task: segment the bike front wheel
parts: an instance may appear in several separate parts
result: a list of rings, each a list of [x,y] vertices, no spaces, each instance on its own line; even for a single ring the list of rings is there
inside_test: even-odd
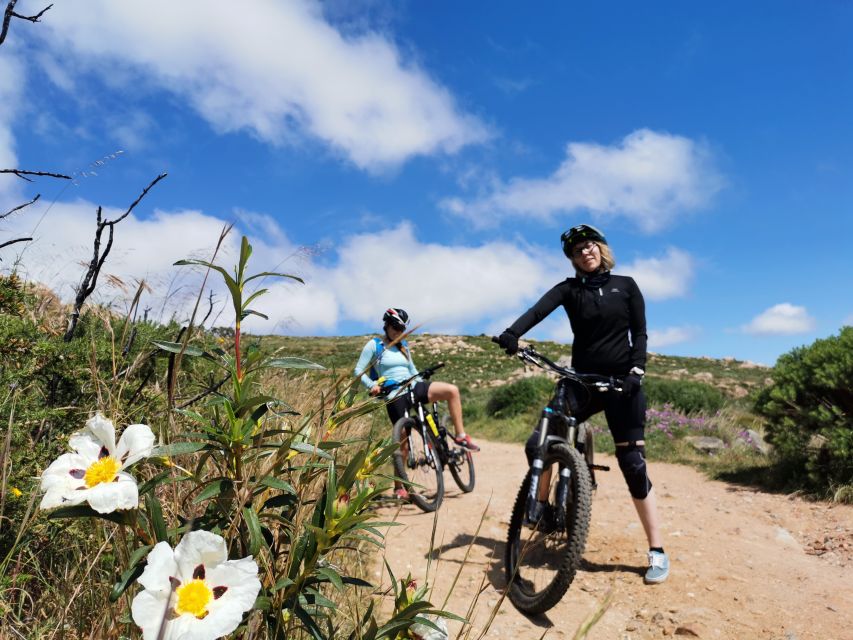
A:
[[[509,589],[509,598],[516,608],[527,614],[541,614],[556,605],[568,589],[580,564],[588,533],[591,508],[591,482],[585,460],[577,450],[561,443],[551,446],[545,458],[545,470],[551,470],[550,479],[543,473],[541,482],[548,482],[548,501],[534,523],[528,519],[528,492],[531,482],[531,470],[526,476],[517,496],[511,517],[505,554],[505,568]],[[559,500],[561,470],[569,478],[562,491],[565,499]]]
[[[412,417],[399,419],[393,428],[393,439],[399,446],[393,457],[395,474],[403,481],[413,503],[425,512],[434,512],[440,505],[444,496],[443,466],[438,456],[438,448],[432,434],[421,429]]]

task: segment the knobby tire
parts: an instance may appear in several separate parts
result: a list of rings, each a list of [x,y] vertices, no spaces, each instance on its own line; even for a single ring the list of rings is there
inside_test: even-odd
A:
[[[557,604],[568,589],[581,562],[588,533],[591,510],[591,481],[586,462],[580,452],[566,444],[558,443],[551,446],[545,459],[545,469],[553,465],[553,477],[557,476],[560,463],[565,465],[572,471],[566,509],[566,531],[559,534],[564,538],[556,554],[556,567],[554,575],[548,583],[540,587],[532,586],[525,576],[534,574],[531,557],[525,558],[521,545],[528,490],[531,480],[531,471],[527,473],[517,496],[512,512],[505,554],[505,568],[509,589],[509,598],[519,611],[531,615],[543,613]],[[531,567],[525,566],[525,559],[531,563]],[[531,538],[539,534],[533,532]]]
[[[448,462],[451,474],[460,490],[465,493],[469,493],[474,489],[475,483],[475,473],[473,457],[472,453],[466,449],[457,447],[455,450],[451,448],[451,458]],[[454,455],[459,456],[459,462],[453,458]]]
[[[437,454],[438,448],[433,436],[428,430],[425,443],[422,431],[414,418],[409,417],[398,420],[393,427],[393,439],[398,445],[404,441],[411,430],[412,444],[416,465],[415,469],[409,468],[409,455],[405,459],[399,446],[393,456],[393,463],[395,475],[402,480],[409,494],[410,500],[424,512],[433,512],[439,508],[444,497],[443,466]],[[432,455],[432,463],[427,462],[424,454],[427,447],[431,447]],[[434,494],[423,494],[424,490],[430,491],[433,487],[427,485],[426,481],[430,481],[435,478]]]

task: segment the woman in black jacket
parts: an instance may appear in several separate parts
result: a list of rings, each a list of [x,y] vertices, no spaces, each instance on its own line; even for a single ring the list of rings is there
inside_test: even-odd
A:
[[[640,290],[632,278],[610,274],[615,262],[603,233],[591,226],[582,224],[569,229],[561,237],[563,251],[575,267],[576,277],[561,281],[500,335],[499,344],[509,355],[517,352],[519,338],[544,319],[560,305],[566,310],[573,332],[572,365],[577,372],[624,377],[621,394],[597,394],[584,411],[575,416],[580,423],[603,409],[616,447],[616,455],[649,543],[649,567],[645,575],[646,583],[665,582],[669,572],[669,559],[663,549],[655,498],[645,461],[644,434],[646,401],[642,388],[642,380],[645,373],[647,336],[644,303]],[[538,441],[537,433],[527,443],[528,457]]]

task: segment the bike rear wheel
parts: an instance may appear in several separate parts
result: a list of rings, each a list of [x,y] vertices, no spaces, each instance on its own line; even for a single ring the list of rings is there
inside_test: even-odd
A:
[[[475,473],[473,457],[469,450],[459,447],[454,447],[450,449],[450,456],[448,462],[448,466],[453,477],[458,487],[465,493],[471,492],[474,488],[475,482]]]
[[[549,499],[541,519],[534,525],[524,524],[532,473],[528,471],[516,499],[511,518],[505,555],[505,566],[510,601],[525,614],[539,614],[551,609],[562,597],[568,589],[580,564],[588,533],[591,508],[591,484],[586,462],[578,451],[561,442],[550,447],[545,459],[545,469],[552,469],[549,485]],[[559,469],[567,469],[569,473],[568,489],[564,505],[557,504]]]
[[[393,428],[393,438],[400,446],[394,454],[393,459],[395,474],[403,481],[413,503],[425,512],[434,512],[440,505],[444,496],[443,466],[438,456],[438,448],[432,434],[427,431],[425,435],[416,420],[410,417],[398,419]]]

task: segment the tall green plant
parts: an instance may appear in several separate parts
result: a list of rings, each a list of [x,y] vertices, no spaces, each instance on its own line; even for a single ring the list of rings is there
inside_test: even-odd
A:
[[[377,521],[371,507],[389,483],[379,471],[395,450],[391,442],[341,442],[330,440],[335,428],[377,407],[372,400],[353,405],[352,379],[334,380],[314,410],[301,414],[283,399],[271,396],[264,387],[264,375],[276,369],[323,370],[321,364],[241,345],[241,322],[250,314],[266,317],[248,306],[267,290],[245,295],[246,285],[262,277],[299,278],[269,271],[247,276],[246,269],[252,250],[245,236],[233,275],[213,263],[183,259],[177,265],[199,265],[222,275],[235,309],[234,350],[173,342],[155,341],[160,350],[204,361],[225,374],[229,383],[209,394],[198,407],[177,410],[189,430],[151,451],[154,436],[145,425],[130,425],[117,443],[111,422],[97,415],[70,442],[76,453],[61,457],[43,474],[44,506],[55,509],[50,518],[99,518],[112,522],[126,541],[125,566],[112,591],[111,600],[120,600],[137,581],[143,587],[132,600],[132,615],[147,640],[170,628],[189,630],[188,638],[211,638],[240,629],[265,627],[262,637],[282,639],[304,636],[319,640],[343,636],[368,640],[396,637],[414,624],[433,625],[428,615],[444,615],[423,598],[424,589],[404,608],[396,607],[389,620],[378,623],[373,606],[351,621],[338,612],[335,594],[354,588],[371,588],[367,582],[345,572],[335,558],[362,542],[382,545],[378,527],[392,524]],[[166,611],[161,621],[150,612]]]

